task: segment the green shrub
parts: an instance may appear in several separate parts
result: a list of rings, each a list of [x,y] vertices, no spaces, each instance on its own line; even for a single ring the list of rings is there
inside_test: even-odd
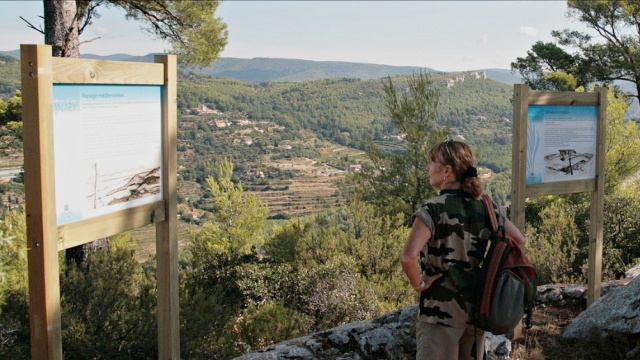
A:
[[[61,277],[61,309],[63,340],[65,359],[117,358],[157,358],[157,336],[155,304],[155,283],[145,275],[140,264],[135,260],[128,233],[111,238],[108,251],[102,250],[92,250],[86,261],[79,265],[72,263]]]
[[[269,302],[259,307],[252,305],[244,311],[242,315],[238,317],[232,326],[232,332],[236,342],[244,344],[250,349],[254,351],[279,342],[308,334],[311,330],[312,319],[309,316],[290,308],[283,303]]]
[[[574,281],[578,275],[573,270],[573,264],[578,248],[578,231],[572,216],[567,212],[565,203],[560,200],[550,203],[539,212],[540,222],[538,226],[529,226],[526,230],[526,249],[528,256],[536,268],[539,276],[538,284],[569,282]]]

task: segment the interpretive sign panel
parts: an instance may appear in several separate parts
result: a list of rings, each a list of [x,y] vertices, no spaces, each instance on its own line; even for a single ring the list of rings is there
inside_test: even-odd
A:
[[[54,139],[63,141],[54,141],[56,212],[58,225],[88,218],[161,200],[162,196],[161,179],[162,149],[162,103],[161,86],[127,85],[53,84],[53,123]]]
[[[595,178],[596,171],[597,130],[598,106],[563,106],[529,105],[528,109],[527,150],[527,173],[526,180],[527,184],[577,180]]]
[[[180,359],[177,215],[177,57],[173,55],[154,55],[154,63],[147,63],[52,57],[52,47],[48,45],[20,45],[21,66],[25,183],[25,198],[29,291],[29,311],[32,360],[63,360],[62,340],[59,251],[76,247],[103,238],[152,224],[156,227],[156,254],[158,359]]]
[[[527,200],[533,197],[577,193],[591,193],[590,216],[587,304],[593,303],[600,295],[602,269],[605,169],[606,119],[607,97],[612,94],[607,87],[595,87],[592,92],[562,91],[530,91],[527,84],[514,84],[514,107],[513,126],[511,220],[524,234],[525,226],[525,210]]]

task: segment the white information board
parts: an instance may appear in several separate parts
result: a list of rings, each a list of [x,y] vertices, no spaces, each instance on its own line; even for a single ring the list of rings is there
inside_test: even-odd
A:
[[[526,183],[530,184],[587,179],[594,179],[596,171],[597,127],[598,106],[584,106],[528,105]]]
[[[153,202],[162,200],[161,167],[162,118],[161,87],[150,85],[123,85],[53,84],[53,119],[54,139],[66,139],[62,141],[54,141],[56,212],[59,225]]]

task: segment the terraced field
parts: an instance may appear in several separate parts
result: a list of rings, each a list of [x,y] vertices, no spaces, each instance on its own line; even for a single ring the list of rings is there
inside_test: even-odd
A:
[[[285,170],[294,171],[297,175],[291,179],[283,180],[272,180],[268,186],[259,186],[245,185],[245,190],[255,194],[268,204],[270,211],[270,217],[281,218],[289,218],[321,211],[341,204],[344,200],[339,191],[335,182],[344,177],[345,171],[326,164],[309,159],[297,159],[272,161],[268,159],[264,162],[269,166]]]

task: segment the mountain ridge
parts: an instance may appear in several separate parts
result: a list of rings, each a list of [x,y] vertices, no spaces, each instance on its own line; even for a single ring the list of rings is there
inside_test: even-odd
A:
[[[364,80],[382,78],[389,76],[409,75],[421,71],[442,74],[454,74],[474,71],[486,73],[487,78],[509,84],[521,83],[521,78],[507,69],[476,69],[445,72],[430,68],[414,66],[400,66],[370,63],[339,61],[323,61],[296,59],[259,57],[252,58],[220,57],[213,65],[204,67],[182,67],[181,70],[189,73],[204,74],[216,77],[225,77],[257,83],[272,81],[281,82],[296,82],[334,78],[355,78]],[[89,59],[142,62],[153,62],[153,53],[142,56],[136,56],[120,53],[110,55],[82,54],[82,58]],[[0,51],[0,53],[20,59],[20,50],[11,51]]]

